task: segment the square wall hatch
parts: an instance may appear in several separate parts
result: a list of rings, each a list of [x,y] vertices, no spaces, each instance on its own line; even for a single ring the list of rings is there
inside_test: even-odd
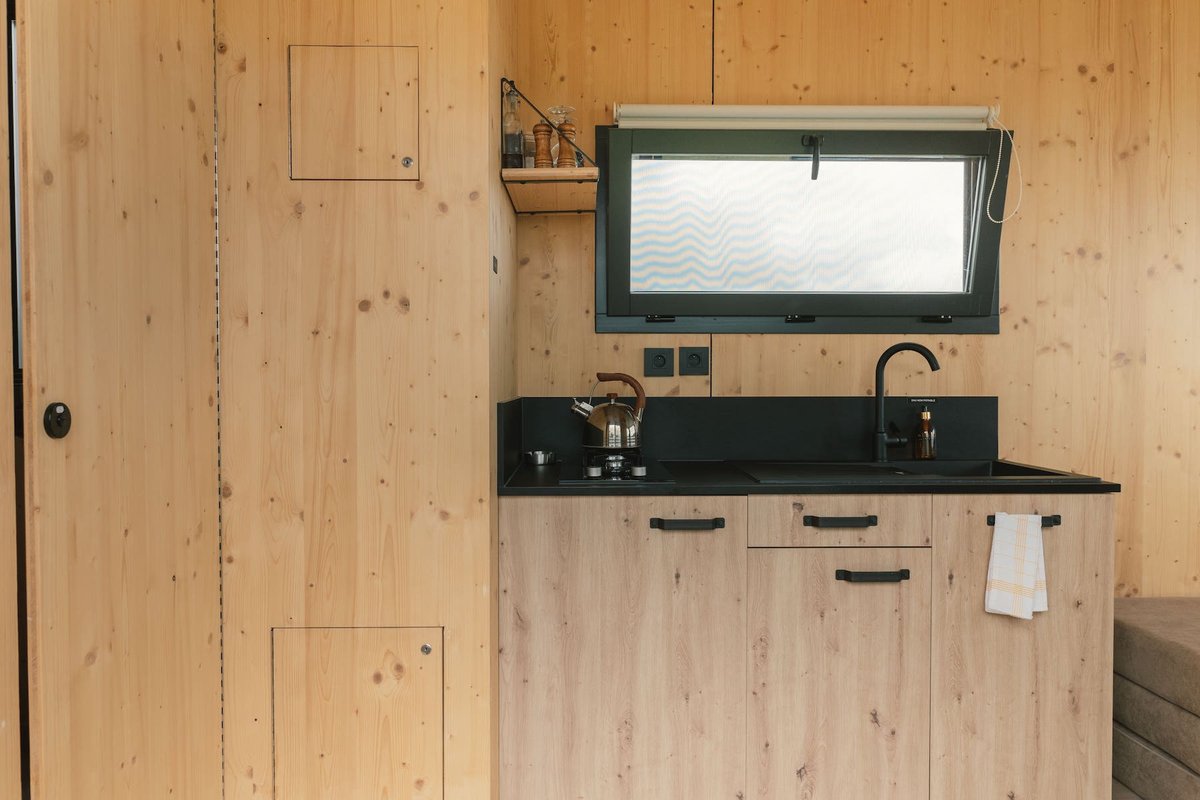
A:
[[[319,180],[419,180],[419,120],[418,47],[412,46],[304,46],[289,47],[290,159],[292,179]]]
[[[273,719],[276,786],[275,797],[288,800],[325,800],[329,798],[405,798],[409,800],[441,800],[443,796],[443,637],[441,628],[304,628],[272,631]]]

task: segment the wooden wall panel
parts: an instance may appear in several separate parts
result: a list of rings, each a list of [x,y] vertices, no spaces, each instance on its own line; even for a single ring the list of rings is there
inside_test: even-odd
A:
[[[220,796],[220,702],[213,184],[212,2],[20,0],[16,5],[18,25],[22,251],[26,312],[25,380],[28,578],[33,798],[40,800],[159,798],[206,800]],[[74,412],[69,437],[53,441],[40,430],[43,407],[50,401],[66,402]]]
[[[597,371],[622,371],[639,379],[649,395],[708,395],[710,383],[708,376],[680,376],[677,362],[673,378],[643,378],[644,347],[710,346],[710,335],[685,334],[596,334],[594,330],[594,216],[586,215],[580,217],[550,216],[518,218],[518,300],[516,320],[517,350],[517,384],[520,395],[582,395],[594,384]]]
[[[889,384],[895,393],[996,393],[1001,397],[1003,455],[1110,477],[1127,486],[1119,501],[1119,593],[1200,594],[1200,504],[1193,489],[1200,477],[1200,462],[1188,456],[1199,443],[1197,390],[1200,374],[1192,349],[1200,332],[1197,198],[1187,176],[1200,172],[1196,125],[1200,117],[1200,15],[1187,0],[1164,0],[1151,12],[1137,0],[1026,1],[980,7],[909,0],[866,3],[748,1],[717,4],[715,96],[718,103],[1002,103],[1004,121],[1018,132],[1026,189],[1022,213],[1005,228],[1002,282],[1002,334],[998,337],[920,337],[942,355],[944,370],[934,375],[911,358],[896,363]],[[713,356],[715,394],[870,393],[874,359],[896,336],[717,336]]]
[[[489,24],[489,76],[487,85],[497,99],[490,107],[490,135],[489,192],[491,207],[490,239],[494,270],[490,279],[489,320],[491,388],[487,410],[489,417],[489,464],[497,464],[496,449],[498,445],[496,403],[517,397],[516,364],[516,220],[500,177],[500,147],[502,112],[498,99],[500,78],[510,75],[516,61],[515,0],[488,0]],[[499,797],[500,776],[499,753],[499,666],[497,657],[491,664],[491,685],[496,688],[491,697],[493,757],[491,774],[492,798]],[[491,559],[488,567],[492,587],[499,587],[499,506],[496,480],[489,480]],[[492,613],[489,633],[493,651],[499,651],[499,613]]]
[[[612,102],[708,103],[711,98],[711,4],[680,0],[617,0],[610,2],[559,2],[555,0],[517,0],[517,65],[511,78],[543,109],[563,102],[576,107],[580,145],[594,154],[594,125],[612,123]],[[518,222],[517,386],[522,395],[569,394],[587,392],[597,371],[624,371],[641,379],[644,347],[709,346],[708,335],[597,335],[594,331],[594,215],[521,217]],[[653,395],[708,395],[707,377],[682,377],[645,379],[646,391]]]
[[[20,733],[18,598],[18,569],[17,548],[16,447],[23,447],[23,440],[14,436],[14,396],[6,377],[13,363],[13,288],[9,277],[11,270],[10,188],[6,181],[0,188],[0,373],[6,376],[4,386],[0,388],[0,420],[10,420],[0,440],[0,796],[16,798],[20,795],[21,770]],[[7,44],[0,45],[0,83],[8,86],[10,61]],[[5,114],[0,122],[0,140],[8,140],[10,118]],[[6,148],[0,159],[0,167],[6,174],[10,165],[9,153]]]
[[[517,397],[516,350],[517,227],[516,218],[500,177],[501,162],[499,144],[501,136],[502,110],[498,100],[490,105],[490,141],[497,143],[490,148],[491,158],[489,165],[491,213],[491,252],[495,261],[492,277],[489,315],[490,327],[492,386],[491,398],[495,403]],[[500,77],[511,76],[516,64],[516,0],[489,0],[489,86],[494,87],[498,99]]]
[[[494,768],[494,660],[491,425],[489,346],[491,151],[495,149],[487,114],[499,95],[489,80],[489,3],[479,0],[434,5],[414,0],[218,0],[216,33],[220,163],[222,458],[224,546],[226,798],[272,797],[270,643],[271,627],[445,627],[445,796],[473,800],[491,797]],[[286,47],[298,44],[414,46],[419,50],[421,181],[289,181]]]

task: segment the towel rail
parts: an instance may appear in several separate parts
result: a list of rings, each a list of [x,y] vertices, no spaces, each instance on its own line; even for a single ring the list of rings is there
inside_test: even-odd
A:
[[[1041,527],[1046,528],[1060,526],[1062,523],[1061,515],[1043,515],[1041,518]],[[989,526],[994,526],[996,520],[995,515],[988,515],[985,520]]]

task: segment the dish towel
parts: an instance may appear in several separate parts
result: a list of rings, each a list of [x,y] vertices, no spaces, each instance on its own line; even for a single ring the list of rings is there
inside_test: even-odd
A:
[[[1034,612],[1048,611],[1048,601],[1043,544],[1042,519],[1040,515],[1020,515],[996,513],[985,595],[985,612],[1006,615],[1027,620],[1032,619]]]

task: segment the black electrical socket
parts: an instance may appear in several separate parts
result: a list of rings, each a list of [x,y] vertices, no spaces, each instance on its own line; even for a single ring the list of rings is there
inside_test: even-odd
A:
[[[680,347],[679,352],[679,372],[681,376],[690,375],[710,375],[709,347]]]
[[[670,348],[644,348],[644,377],[674,377],[674,350]]]

